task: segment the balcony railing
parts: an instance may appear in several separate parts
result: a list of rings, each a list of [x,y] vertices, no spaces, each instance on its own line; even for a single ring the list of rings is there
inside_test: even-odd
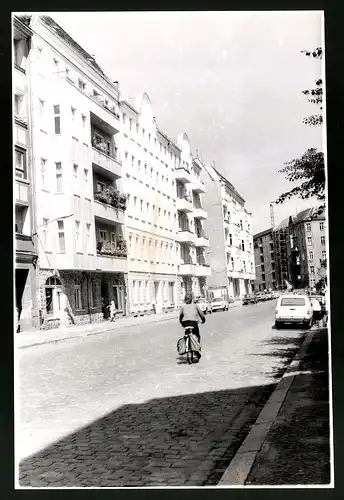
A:
[[[103,98],[99,95],[95,95],[92,93],[88,94],[88,96],[95,102],[101,106],[112,114],[118,119],[120,119],[120,115],[115,106],[106,104]]]
[[[28,125],[27,118],[19,116],[20,115],[14,115],[14,118],[16,122],[23,126],[27,128]]]
[[[102,191],[96,192],[94,194],[94,200],[98,201],[102,203],[107,204],[117,209],[125,211],[127,202],[127,195],[119,192],[115,190],[112,186],[109,186]]]
[[[98,242],[97,240],[97,254],[100,255],[116,257],[127,257],[128,254],[127,249],[127,245],[125,241],[120,241],[116,243],[108,242],[99,240]]]
[[[96,149],[102,153],[115,160],[116,160],[118,163],[119,159],[116,149],[114,153],[108,150],[107,144],[103,141],[101,142],[97,141],[96,137],[92,137],[92,146]]]

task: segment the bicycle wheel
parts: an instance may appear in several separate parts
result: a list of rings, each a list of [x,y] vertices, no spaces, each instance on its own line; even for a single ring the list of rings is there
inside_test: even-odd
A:
[[[193,362],[193,351],[191,349],[190,340],[189,335],[186,340],[187,354],[187,360],[188,364],[192,364]]]

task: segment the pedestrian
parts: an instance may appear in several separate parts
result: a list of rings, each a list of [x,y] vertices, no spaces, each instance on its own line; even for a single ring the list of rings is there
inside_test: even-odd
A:
[[[111,300],[111,302],[109,306],[108,307],[110,311],[110,321],[113,322],[116,318],[116,308],[114,300]]]
[[[201,319],[202,324],[206,322],[204,312],[193,302],[193,297],[191,293],[187,293],[184,299],[184,303],[180,307],[179,321],[184,328],[188,326],[194,326],[194,334],[200,344],[200,334],[198,324]],[[198,352],[197,352],[199,359],[202,355]]]

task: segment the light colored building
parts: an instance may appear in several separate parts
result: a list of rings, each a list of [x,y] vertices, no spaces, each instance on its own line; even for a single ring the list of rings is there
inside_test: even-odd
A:
[[[252,227],[252,214],[245,209],[245,201],[230,182],[212,165],[205,165],[200,176],[206,186],[206,193],[204,197],[204,207],[208,214],[208,220],[204,221],[205,229],[209,238],[211,251],[210,255],[211,275],[208,280],[209,289],[225,287],[229,296],[235,298],[241,298],[244,294],[252,292],[252,286],[255,276]]]
[[[181,135],[174,141],[157,127],[149,96],[145,93],[133,99],[129,99],[121,101],[121,111],[123,126],[122,142],[121,146],[123,162],[123,182],[125,192],[129,193],[126,221],[127,238],[129,246],[128,264],[129,290],[128,296],[130,313],[134,315],[172,310],[177,307],[186,290],[191,290],[197,295],[201,294],[204,281],[210,270],[207,266],[201,249],[209,244],[202,231],[201,219],[206,217],[199,196],[204,188],[199,178],[202,165],[192,160],[189,142],[186,134]]]
[[[39,259],[39,298],[43,329],[61,324],[99,321],[106,311],[102,303],[114,299],[119,312],[126,315],[126,300],[127,254],[124,230],[126,198],[123,194],[122,183],[122,167],[118,146],[118,139],[121,129],[118,98],[119,92],[118,86],[109,80],[99,67],[93,57],[88,54],[56,23],[49,16],[32,16],[31,82],[33,137],[33,166],[35,177],[35,196],[37,244]]]
[[[14,153],[14,167],[15,233],[16,257],[15,272],[16,305],[20,313],[20,329],[25,331],[38,328],[39,322],[36,293],[36,268],[37,254],[32,237],[34,221],[34,213],[32,209],[33,201],[33,193],[32,188],[33,182],[31,136],[30,96],[30,73],[29,56],[31,48],[31,40],[32,32],[30,28],[30,18],[26,16],[13,16],[13,96],[14,116],[13,131]]]
[[[254,287],[256,291],[271,290],[277,290],[276,277],[276,266],[273,233],[272,227],[266,230],[256,234],[253,236],[256,279],[255,278]]]
[[[287,250],[291,279],[291,283],[294,288],[315,288],[318,282],[326,278],[327,259],[326,244],[326,218],[324,205],[307,209],[300,212],[295,216],[290,216],[289,221],[287,245]]]

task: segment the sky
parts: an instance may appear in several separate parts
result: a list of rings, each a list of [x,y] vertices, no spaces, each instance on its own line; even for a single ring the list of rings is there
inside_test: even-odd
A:
[[[269,206],[279,195],[294,186],[277,171],[283,167],[285,162],[301,156],[310,146],[324,150],[322,128],[306,126],[302,122],[304,117],[316,112],[316,107],[308,102],[301,90],[309,88],[323,75],[320,61],[306,57],[301,51],[322,46],[323,17],[321,12],[314,11],[264,12],[223,12],[131,12],[49,13],[80,45],[92,55],[112,81],[119,81],[122,98],[131,97],[144,92],[149,95],[159,128],[172,137],[186,131],[194,154],[197,149],[205,162],[212,163],[236,188],[246,201],[246,207],[253,214],[252,225],[254,233],[271,228]],[[305,200],[296,198],[275,207],[276,225],[284,218],[317,203],[315,199]]]

